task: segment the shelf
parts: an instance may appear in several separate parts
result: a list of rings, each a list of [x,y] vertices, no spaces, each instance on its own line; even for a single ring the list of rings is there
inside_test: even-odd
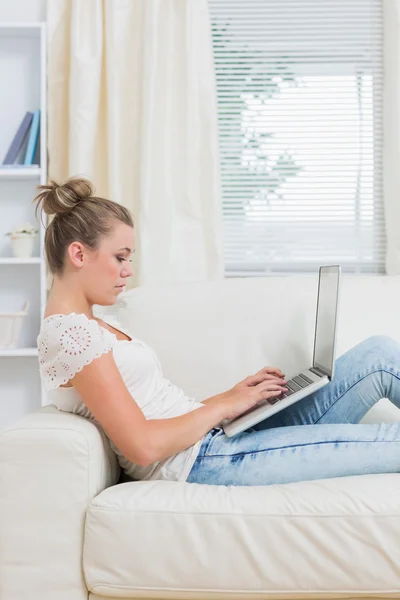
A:
[[[44,22],[37,21],[31,22],[4,22],[0,23],[0,35],[5,36],[21,36],[32,35],[39,36],[42,28],[44,28]]]
[[[41,168],[37,166],[30,167],[21,165],[22,166],[14,167],[10,165],[9,167],[0,167],[0,179],[15,179],[19,178],[23,179],[32,178],[40,178],[41,172]]]
[[[0,358],[3,357],[34,357],[38,355],[38,352],[37,348],[13,348],[9,349],[0,349]]]
[[[41,262],[41,258],[39,257],[20,258],[14,257],[0,257],[0,265],[5,264],[5,265],[30,264],[40,264]]]
[[[15,21],[7,22],[9,21],[4,21],[0,23],[0,29],[8,30],[11,29],[23,30],[38,29],[44,25],[45,21]]]

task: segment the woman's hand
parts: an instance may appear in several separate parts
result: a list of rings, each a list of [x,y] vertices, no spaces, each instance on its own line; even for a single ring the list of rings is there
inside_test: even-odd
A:
[[[265,367],[253,375],[249,376],[237,384],[231,389],[224,393],[221,401],[225,403],[227,410],[227,419],[233,419],[251,408],[262,400],[278,396],[289,388],[284,387],[285,382],[284,375],[279,369],[271,367]]]

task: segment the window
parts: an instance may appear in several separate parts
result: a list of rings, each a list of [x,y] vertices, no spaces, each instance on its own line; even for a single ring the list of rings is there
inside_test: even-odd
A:
[[[385,245],[382,187],[381,149],[382,145],[382,0],[209,0],[217,85],[224,235],[225,270],[227,276],[314,271],[321,264],[341,264],[344,272],[383,273]]]

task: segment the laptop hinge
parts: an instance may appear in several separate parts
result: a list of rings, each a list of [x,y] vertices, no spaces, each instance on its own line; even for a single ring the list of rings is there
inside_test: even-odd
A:
[[[329,378],[329,374],[320,368],[315,366],[314,366],[309,369],[309,370],[319,376],[322,377],[328,376]]]

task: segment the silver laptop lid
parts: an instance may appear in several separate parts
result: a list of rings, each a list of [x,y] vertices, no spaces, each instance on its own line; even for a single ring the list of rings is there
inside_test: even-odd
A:
[[[313,362],[313,367],[316,367],[325,373],[332,380],[334,373],[335,352],[337,321],[338,304],[339,298],[339,285],[341,270],[339,265],[333,266],[321,266],[319,272],[318,292],[314,347]]]

